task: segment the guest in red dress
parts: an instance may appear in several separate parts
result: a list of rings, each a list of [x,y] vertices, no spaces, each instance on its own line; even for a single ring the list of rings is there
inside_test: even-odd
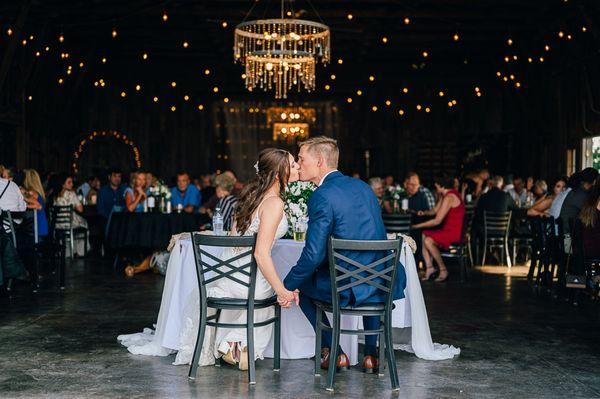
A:
[[[433,261],[434,259],[439,268],[439,276],[434,280],[440,282],[444,281],[448,278],[448,273],[443,260],[440,254],[440,249],[448,249],[451,244],[460,243],[463,222],[465,211],[465,207],[461,195],[453,186],[454,181],[452,177],[443,177],[434,179],[434,185],[437,192],[442,198],[431,211],[420,211],[418,215],[427,215],[434,216],[434,218],[425,222],[411,226],[415,229],[429,228],[439,226],[439,228],[432,230],[425,230],[422,232],[423,238],[423,256],[426,266],[426,274],[423,280],[429,280],[435,272]]]

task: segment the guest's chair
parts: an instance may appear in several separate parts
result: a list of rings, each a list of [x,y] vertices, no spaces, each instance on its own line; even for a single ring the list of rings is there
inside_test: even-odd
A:
[[[411,230],[411,214],[387,214],[383,213],[382,216],[386,232],[391,233],[398,233],[402,234],[409,235]]]
[[[399,385],[392,339],[393,290],[402,243],[402,239],[369,241],[365,240],[343,240],[330,237],[328,245],[328,253],[330,274],[332,289],[332,303],[314,301],[317,308],[315,354],[315,375],[319,377],[321,341],[322,329],[332,330],[332,345],[329,364],[326,390],[334,391],[334,380],[336,369],[336,363],[339,353],[340,334],[363,335],[379,335],[379,375],[383,376],[384,360],[387,352],[387,361],[393,390],[399,389]],[[340,307],[340,293],[360,284],[367,284],[385,293],[385,303],[365,303],[358,306]],[[355,316],[378,316],[381,321],[380,328],[375,330],[355,330],[341,329],[340,319],[343,314]],[[383,257],[365,266],[345,256],[349,251],[381,251]],[[333,314],[331,326],[323,322],[324,311]],[[340,265],[340,261],[344,262],[344,266]]]
[[[68,244],[70,248],[70,258],[74,259],[74,240],[79,238],[83,239],[85,248],[84,252],[87,253],[88,249],[87,247],[88,241],[88,229],[82,227],[76,228],[73,227],[73,214],[74,210],[72,205],[61,206],[56,205],[51,208],[51,222],[54,226],[54,238],[66,245]]]
[[[492,212],[484,211],[484,247],[483,252],[482,265],[485,265],[485,262],[488,248],[491,250],[497,248],[501,249],[501,260],[502,264],[508,264],[508,268],[512,266],[509,250],[508,238],[512,211],[504,212]]]
[[[461,281],[465,281],[467,278],[467,260],[469,263],[470,267],[473,267],[473,260],[471,248],[470,235],[474,215],[474,211],[472,207],[466,208],[461,232],[461,237],[459,242],[451,244],[448,250],[440,253],[443,258],[457,259],[459,263],[461,275]]]
[[[191,380],[196,378],[198,365],[207,326],[223,328],[245,328],[247,332],[248,368],[249,384],[256,384],[255,369],[254,328],[268,325],[274,323],[274,371],[280,371],[280,336],[281,310],[276,295],[266,299],[255,299],[255,289],[257,270],[257,266],[254,256],[256,236],[210,236],[193,232],[192,237],[200,297],[199,329],[194,352],[188,376]],[[207,285],[222,278],[226,278],[249,289],[247,299],[231,298],[215,298],[207,296]],[[247,314],[247,322],[243,324],[219,323],[221,310],[245,310]],[[206,251],[205,246],[228,248],[236,247],[241,248],[241,252],[226,260],[222,260]],[[274,307],[275,313],[274,317],[261,322],[254,322],[254,310]],[[237,278],[234,273],[239,273],[245,276],[244,281]],[[215,314],[208,316],[208,308],[216,309]],[[237,265],[235,261],[246,261],[241,265]]]
[[[550,290],[555,272],[555,264],[557,264],[554,254],[555,254],[556,228],[554,218],[550,217],[540,217],[531,218],[532,244],[532,254],[530,266],[528,274],[528,281],[532,283],[537,267],[537,275],[535,279],[535,286],[539,288],[540,284],[547,285]]]

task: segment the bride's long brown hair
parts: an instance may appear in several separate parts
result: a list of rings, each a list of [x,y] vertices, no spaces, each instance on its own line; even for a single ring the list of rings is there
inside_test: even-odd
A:
[[[267,148],[259,153],[258,158],[256,176],[242,191],[239,197],[235,214],[236,229],[240,234],[244,234],[251,224],[252,217],[258,206],[263,199],[268,189],[279,179],[279,193],[283,196],[290,175],[289,152],[281,149],[271,148]]]

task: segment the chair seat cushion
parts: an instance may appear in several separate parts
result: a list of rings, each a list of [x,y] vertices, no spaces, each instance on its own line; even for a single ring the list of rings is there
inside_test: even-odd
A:
[[[237,307],[244,308],[248,306],[248,300],[243,298],[220,298],[209,297],[207,300],[207,304],[209,307],[232,306]],[[254,302],[255,308],[262,308],[272,306],[277,304],[277,299],[276,295],[266,299],[255,299]]]
[[[343,311],[385,311],[385,303],[365,303],[357,306],[348,306],[339,308]],[[325,311],[332,312],[332,304],[330,303],[320,301],[316,300],[313,300],[316,306],[320,308]],[[396,307],[392,304],[392,309]]]

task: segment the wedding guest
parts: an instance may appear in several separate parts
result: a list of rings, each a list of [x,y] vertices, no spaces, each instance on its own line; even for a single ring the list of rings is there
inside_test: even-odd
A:
[[[236,176],[234,172],[230,170],[226,170],[224,173],[234,180],[234,187],[232,193],[234,196],[238,197],[244,187],[244,184],[240,182],[239,181]]]
[[[394,179],[393,175],[386,175],[383,181],[384,185],[384,189],[386,189],[389,187],[394,186]]]
[[[384,194],[385,190],[383,186],[383,182],[381,178],[377,177],[369,178],[369,184],[374,193],[377,198],[380,207],[384,213],[391,214],[393,210],[389,201],[384,200]]]
[[[588,197],[590,191],[593,186],[595,181],[598,176],[598,171],[594,168],[590,167],[583,170],[579,173],[579,186],[573,189],[566,197],[563,203],[560,214],[560,218],[562,221],[562,226],[564,234],[570,234],[574,221],[579,215],[580,211]]]
[[[600,178],[597,178],[595,183],[588,197],[583,206],[579,215],[580,228],[578,232],[579,237],[582,241],[585,258],[590,259],[600,259]]]
[[[223,218],[224,230],[228,231],[232,230],[233,217],[237,204],[237,197],[231,194],[234,188],[234,180],[227,174],[221,174],[215,178],[216,188],[216,194],[219,199],[215,208],[219,208]]]
[[[557,194],[550,208],[549,213],[555,219],[560,219],[560,213],[563,204],[566,197],[572,189],[579,186],[579,174],[574,172],[566,181],[566,188],[561,192]]]
[[[46,198],[39,174],[33,169],[25,169],[24,174],[25,178],[23,184],[25,202],[27,203],[27,208],[32,209],[36,211],[37,219],[38,240],[42,239],[48,235],[48,222],[46,214],[45,203]]]
[[[535,183],[533,191],[538,198],[532,207],[527,210],[527,216],[541,216],[543,215],[548,216],[550,215],[549,211],[555,199],[561,192],[565,191],[566,185],[566,178],[559,178],[554,185],[551,193],[547,193],[547,187],[545,181],[539,180]]]
[[[465,207],[459,192],[453,188],[453,178],[446,176],[434,179],[434,185],[437,192],[442,198],[432,210],[418,212],[418,215],[427,215],[434,216],[433,219],[414,225],[413,228],[420,229],[440,226],[434,230],[425,230],[422,232],[423,236],[423,247],[422,251],[424,260],[426,265],[426,276],[422,279],[426,281],[432,279],[435,271],[433,260],[438,264],[439,270],[439,275],[434,281],[441,282],[446,281],[448,274],[445,264],[440,254],[440,249],[448,249],[451,244],[460,242],[465,211]]]
[[[157,180],[156,176],[153,175],[153,173],[146,171],[145,174],[145,188],[148,195],[148,189],[151,187],[155,186],[156,182],[157,184]]]
[[[201,193],[196,187],[190,184],[189,174],[186,172],[181,172],[177,174],[177,186],[172,188],[172,195],[171,202],[174,209],[181,207],[186,213],[192,213],[200,207],[201,203]]]
[[[14,168],[6,167],[5,167],[2,172],[1,177],[6,180],[12,181],[14,177]]]
[[[201,194],[202,202],[202,206],[211,209],[209,210],[214,210],[214,206],[216,205],[216,201],[213,200],[213,196],[215,196],[216,190],[214,183],[215,178],[214,174],[207,174],[202,177],[201,181],[202,185]],[[210,200],[212,207],[206,205]]]
[[[420,179],[418,174],[414,172],[410,172],[406,178],[407,183],[406,188],[409,198],[409,209],[416,212],[421,211],[426,211],[435,208],[435,199],[431,191],[420,184]]]
[[[464,177],[464,184],[465,182],[468,188],[465,190],[465,194],[469,193],[475,198],[479,198],[483,192],[485,183],[490,177],[490,172],[486,169],[481,169],[476,171],[467,173]]]
[[[27,209],[27,205],[24,199],[21,191],[17,185],[13,182],[4,178],[0,178],[0,214],[2,210],[13,212],[23,212]],[[4,229],[7,233],[11,233],[9,225],[5,225]]]
[[[76,193],[82,195],[86,199],[89,193],[92,188],[92,185],[95,178],[95,176],[88,176],[85,182],[78,187],[76,191],[78,192]],[[61,175],[61,181],[63,176],[62,177]]]
[[[139,213],[144,211],[144,202],[147,198],[146,189],[146,178],[144,172],[133,172],[130,176],[130,187],[126,188],[124,194],[126,210],[129,212],[134,212]]]
[[[86,197],[85,198],[87,202],[88,203],[92,204],[96,204],[97,200],[98,192],[99,191],[101,187],[101,183],[99,178],[95,176],[94,176],[91,182],[91,186]]]
[[[59,182],[60,186],[54,189],[55,195],[51,203],[58,206],[73,206],[73,211],[72,225],[73,229],[88,229],[87,221],[80,215],[83,211],[83,206],[77,195],[73,189],[74,185],[72,176],[65,174],[59,174],[57,181]],[[74,241],[74,254],[80,256],[85,256],[85,249],[88,244],[84,242],[85,238],[78,236]],[[70,226],[66,224],[58,224],[54,227],[58,229],[66,229]]]
[[[120,210],[124,207],[124,194],[126,186],[122,184],[122,175],[120,171],[116,169],[114,169],[109,172],[108,179],[108,184],[101,187],[98,193],[96,206],[99,214],[106,220],[108,219],[113,209]]]
[[[507,190],[508,193],[519,207],[526,205],[528,200],[528,192],[527,192],[524,179],[521,177],[515,177],[513,181],[513,188]]]

